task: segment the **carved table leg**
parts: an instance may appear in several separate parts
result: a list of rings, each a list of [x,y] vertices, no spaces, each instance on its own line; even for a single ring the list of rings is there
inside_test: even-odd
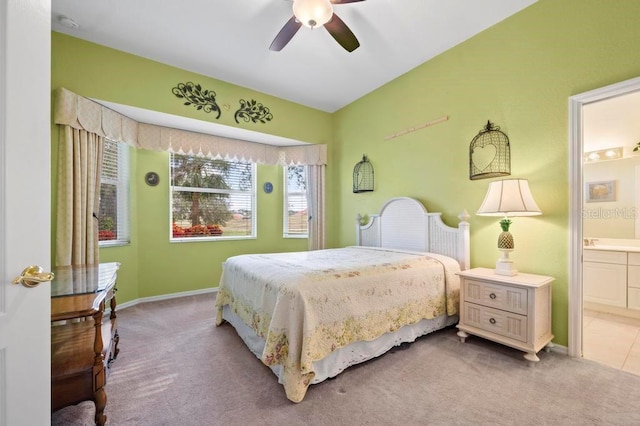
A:
[[[114,349],[113,354],[113,359],[114,361],[117,357],[119,353],[119,347],[118,349],[119,339],[119,335],[117,331],[116,329],[116,331],[113,338]]]
[[[110,302],[110,311],[111,309],[110,318],[111,320],[115,320],[117,318],[116,309],[117,304],[116,299],[115,293],[116,289],[114,289],[114,294],[111,299]]]
[[[95,414],[95,421],[97,426],[103,426],[106,422],[107,417],[104,413],[107,400],[106,393],[104,389],[105,382],[104,357],[102,353],[103,347],[103,340],[101,330],[102,320],[104,308],[104,302],[102,302],[99,310],[93,315],[95,326],[94,353],[95,353],[93,369],[93,378],[94,400],[96,409]]]
[[[457,334],[459,338],[461,343],[465,343],[466,338],[469,336],[467,333],[461,330],[460,329],[457,333]]]
[[[111,308],[110,320],[116,320],[117,317],[116,312],[116,307],[117,305],[115,293],[117,290],[115,287],[113,296],[110,301],[110,310]],[[113,355],[113,361],[117,358],[119,351],[118,345],[119,341],[119,336],[117,328],[117,324],[114,331],[113,342],[114,346]]]
[[[101,389],[96,390],[94,394],[96,411],[95,412],[95,422],[97,426],[104,426],[106,422],[107,418],[104,412],[106,406],[107,398],[106,393],[103,388],[99,388]]]

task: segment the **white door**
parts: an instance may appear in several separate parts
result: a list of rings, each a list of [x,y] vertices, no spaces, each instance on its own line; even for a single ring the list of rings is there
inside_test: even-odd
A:
[[[0,426],[47,425],[50,420],[50,283],[44,283],[32,289],[10,283],[28,266],[38,265],[50,271],[50,185],[50,144],[50,92],[50,0],[0,0],[0,298]]]

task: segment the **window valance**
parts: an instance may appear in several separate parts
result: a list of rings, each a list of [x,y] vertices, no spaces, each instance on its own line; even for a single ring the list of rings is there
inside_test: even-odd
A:
[[[143,149],[189,154],[203,155],[208,157],[252,161],[260,164],[283,165],[325,165],[327,157],[325,144],[313,144],[294,146],[276,146],[171,128],[139,122],[86,98],[61,87],[54,92],[54,122],[84,130]]]

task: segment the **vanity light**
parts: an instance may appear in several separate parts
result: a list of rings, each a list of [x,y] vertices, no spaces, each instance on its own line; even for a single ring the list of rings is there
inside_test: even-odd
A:
[[[623,157],[623,147],[615,147],[617,148],[612,148],[595,151],[587,152],[584,157],[586,162],[593,162],[597,161],[618,159]]]
[[[596,161],[600,159],[600,155],[596,152],[591,152],[587,157],[588,159],[592,161]]]

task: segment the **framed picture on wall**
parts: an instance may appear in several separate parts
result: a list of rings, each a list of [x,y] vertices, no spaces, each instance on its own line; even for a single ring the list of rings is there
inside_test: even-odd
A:
[[[615,193],[615,180],[609,180],[607,181],[589,182],[585,183],[585,202],[610,202],[616,200]]]

